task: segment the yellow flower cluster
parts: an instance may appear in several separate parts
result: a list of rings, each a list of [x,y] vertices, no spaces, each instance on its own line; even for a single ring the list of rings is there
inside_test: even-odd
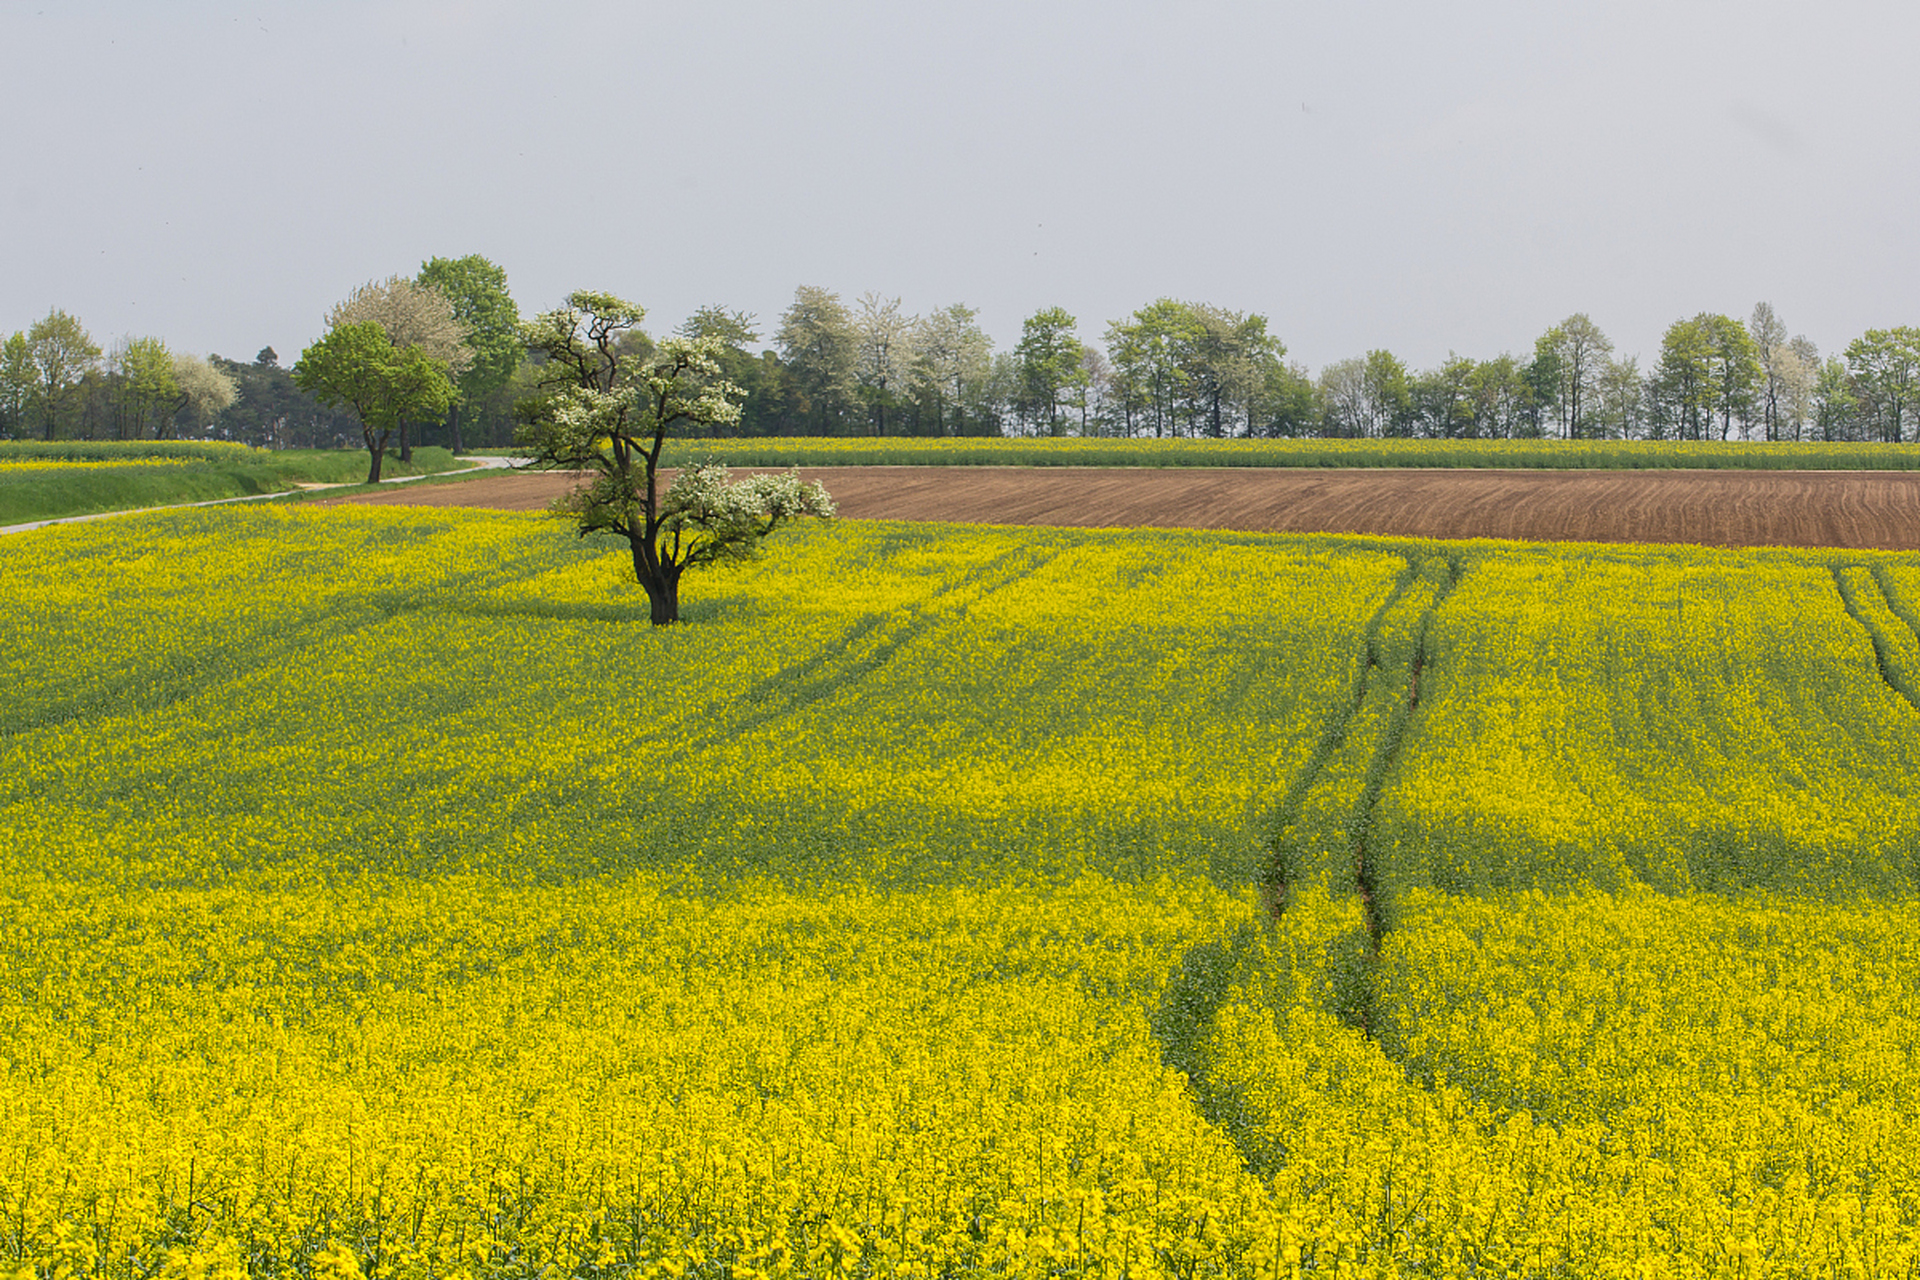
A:
[[[1125,886],[1091,878],[1037,896],[1030,887],[793,895],[755,884],[703,899],[667,895],[635,882],[514,888],[486,880],[369,882],[306,895],[195,888],[92,894],[78,902],[63,885],[16,886],[0,956],[1,1204],[13,1248],[47,1275],[282,1274],[290,1267],[384,1276],[486,1274],[789,1275],[1000,1273],[1220,1274],[1259,1249],[1264,1198],[1230,1145],[1195,1112],[1152,1037],[1142,1007],[1182,948],[1245,915],[1245,904],[1195,885]]]
[[[847,523],[794,529],[763,562],[687,582],[684,626],[654,630],[620,557],[535,517],[428,510],[258,508],[160,514],[24,536],[0,565],[0,1271],[42,1280],[322,1276],[1871,1276],[1920,1265],[1920,1157],[1902,1119],[1920,1108],[1920,938],[1910,926],[1920,570],[1904,558]]]
[[[764,873],[926,882],[997,867],[1041,877],[1207,870],[1236,885],[1253,879],[1266,811],[1351,675],[1358,632],[1404,565],[1393,553],[1188,535],[852,526],[799,529],[765,562],[688,584],[689,626],[654,631],[621,562],[538,518],[338,509],[193,513],[135,521],[113,531],[47,530],[0,567],[0,673],[13,691],[0,720],[13,734],[0,787],[1,859],[171,880],[254,869],[298,877],[357,870],[564,875],[647,868],[698,877]]]
[[[68,459],[46,458],[12,458],[0,453],[0,472],[9,474],[73,468],[91,470],[113,466],[136,466],[143,467],[196,465],[200,460],[192,458],[142,458],[131,460],[111,458],[82,458]]]
[[[1920,1030],[1920,996],[1912,976],[1920,939],[1903,909],[1844,910],[1651,896],[1471,899],[1417,893],[1372,973],[1354,905],[1305,893],[1274,932],[1247,936],[1223,985],[1210,1039],[1197,1051],[1212,1112],[1270,1184],[1278,1210],[1296,1215],[1316,1238],[1351,1240],[1379,1275],[1890,1276],[1920,1265],[1920,1140],[1911,1125],[1920,1085],[1911,1054]],[[1362,1004],[1374,1037],[1353,1025]]]
[[[1904,582],[1913,570],[1889,558],[1844,560],[1825,553],[1518,547],[1467,555],[1459,590],[1433,620],[1419,711],[1379,803],[1379,856],[1403,881],[1454,890],[1591,885],[1613,890],[1640,881],[1668,890],[1769,888],[1816,893],[1911,893],[1920,864],[1920,743],[1913,706],[1897,687],[1906,668],[1920,680],[1913,630],[1894,615],[1876,579]],[[1887,677],[1876,657],[1876,633],[1885,636]]]

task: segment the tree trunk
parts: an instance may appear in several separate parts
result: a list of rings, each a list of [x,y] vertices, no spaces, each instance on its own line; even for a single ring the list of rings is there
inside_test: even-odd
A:
[[[671,625],[679,621],[677,588],[680,566],[660,563],[655,557],[649,555],[646,542],[630,536],[636,578],[648,595],[650,606],[650,620],[653,626]]]
[[[460,406],[456,404],[450,408],[450,420],[452,443],[452,452],[457,456],[465,453],[460,431]]]
[[[411,446],[409,430],[409,425],[406,421],[402,420],[399,425],[400,462],[405,463],[411,463]]]
[[[385,443],[377,446],[370,442],[368,446],[370,457],[370,469],[366,484],[376,484],[380,482]]]

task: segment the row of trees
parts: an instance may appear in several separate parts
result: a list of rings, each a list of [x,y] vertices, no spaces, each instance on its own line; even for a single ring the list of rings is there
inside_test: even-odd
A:
[[[752,315],[715,306],[700,309],[672,332],[677,339],[709,341],[722,378],[741,390],[739,419],[703,429],[741,435],[1051,435],[1622,438],[1898,441],[1919,438],[1920,329],[1873,329],[1826,358],[1761,302],[1745,320],[1705,313],[1671,324],[1650,367],[1622,355],[1588,315],[1576,314],[1540,335],[1529,352],[1479,359],[1453,355],[1433,369],[1415,370],[1385,349],[1330,364],[1315,375],[1291,361],[1263,315],[1162,298],[1107,326],[1099,345],[1082,341],[1076,317],[1057,307],[1028,316],[1012,350],[996,351],[973,308],[958,303],[915,317],[897,299],[867,293],[850,304],[828,289],[803,285],[766,336]],[[0,346],[0,430],[12,436],[141,438],[185,433],[279,447],[343,446],[362,436],[364,421],[297,379],[269,346],[248,363],[176,355],[157,338],[126,339],[105,357],[74,318],[57,310]],[[405,457],[415,442],[503,446],[541,393],[543,353],[523,344],[504,271],[478,255],[428,261],[417,276],[367,285],[329,313],[329,335],[354,323],[375,323],[394,349],[418,348],[451,387],[442,413],[423,400],[396,414],[387,430]],[[635,326],[620,333],[623,352],[643,360],[658,344]]]
[[[1791,337],[1770,304],[1761,302],[1746,321],[1707,312],[1672,324],[1664,334],[1657,362],[1643,373],[1635,357],[1615,358],[1612,343],[1587,315],[1576,314],[1541,336],[1527,360],[1505,355],[1484,362],[1453,356],[1437,369],[1413,373],[1385,350],[1329,366],[1319,380],[1321,434],[1344,436],[1490,437],[1898,441],[1920,438],[1920,424],[1914,421],[1913,393],[1920,380],[1920,330],[1910,327],[1867,331],[1839,356],[1823,359],[1806,336]]]
[[[1076,318],[1062,308],[1043,309],[1027,319],[1013,351],[996,353],[973,308],[957,303],[918,317],[904,313],[899,299],[867,293],[850,306],[828,289],[802,285],[772,334],[773,348],[748,354],[762,339],[751,316],[718,308],[701,309],[679,329],[680,336],[718,338],[725,375],[747,393],[738,432],[751,435],[1296,434],[1309,428],[1314,390],[1306,371],[1283,363],[1285,348],[1268,330],[1265,317],[1163,298],[1109,327],[1105,352],[1078,339]]]
[[[1330,364],[1316,377],[1292,362],[1263,315],[1162,298],[1107,326],[1102,347],[1080,341],[1074,316],[1060,308],[1041,309],[1026,320],[1014,350],[997,354],[971,308],[955,304],[920,318],[903,314],[898,300],[867,293],[850,307],[828,290],[802,286],[773,335],[774,349],[748,354],[759,338],[751,317],[714,308],[697,313],[680,332],[721,340],[727,377],[748,391],[738,432],[765,435],[960,434],[1833,440],[1920,440],[1914,400],[1920,385],[1920,329],[1873,329],[1824,361],[1809,338],[1791,336],[1769,303],[1759,303],[1746,321],[1706,312],[1670,325],[1653,366],[1643,371],[1636,357],[1616,357],[1613,343],[1586,314],[1575,314],[1538,337],[1530,353],[1478,360],[1453,354],[1437,368],[1419,372],[1383,349]]]
[[[206,359],[171,352],[159,338],[128,338],[105,354],[78,319],[59,309],[0,345],[0,437],[156,440],[185,435],[276,447],[344,447],[363,437],[365,424],[347,401],[319,394],[268,346],[248,364],[214,355]],[[415,364],[416,395],[387,428],[406,457],[419,439],[462,448],[472,435],[478,444],[510,443],[517,401],[534,390],[535,372],[517,333],[518,317],[503,270],[481,256],[433,259],[412,279],[397,277],[363,286],[328,312],[327,339],[356,324],[374,324],[393,359]],[[379,349],[362,344],[359,363],[370,362]]]
[[[205,359],[171,351],[162,339],[151,337],[123,339],[106,354],[74,316],[55,308],[46,317],[0,342],[0,430],[13,437],[139,439],[164,439],[181,433],[202,434],[237,395],[233,381]]]

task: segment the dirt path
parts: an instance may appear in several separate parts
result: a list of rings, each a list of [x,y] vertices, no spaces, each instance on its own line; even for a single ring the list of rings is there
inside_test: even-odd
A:
[[[843,467],[803,469],[803,476],[824,482],[845,517],[1101,527],[1132,526],[1303,532],[1344,532],[1451,539],[1498,538],[1532,541],[1673,542],[1728,546],[1782,545],[1843,548],[1920,549],[1920,472],[1568,471],[1185,468]],[[346,500],[527,510],[543,508],[574,482],[564,474],[526,473]]]

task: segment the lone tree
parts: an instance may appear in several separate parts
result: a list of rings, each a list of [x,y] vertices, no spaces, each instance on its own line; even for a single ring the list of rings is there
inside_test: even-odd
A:
[[[467,342],[468,329],[458,318],[452,300],[438,287],[396,276],[359,287],[328,314],[329,327],[366,322],[378,322],[395,348],[415,348],[433,362],[455,386],[455,399],[442,407],[432,420],[444,418],[460,392],[456,382],[474,362],[475,351]],[[400,461],[411,462],[410,423],[428,421],[410,409],[398,420]]]
[[[443,419],[456,392],[441,365],[416,346],[396,346],[379,322],[338,323],[304,351],[290,374],[296,385],[325,405],[349,408],[359,419],[370,458],[369,485],[380,481],[384,453],[394,431],[405,421]]]
[[[525,345],[546,363],[545,395],[525,406],[519,440],[534,450],[533,466],[589,472],[592,477],[554,508],[576,520],[580,534],[605,533],[624,537],[631,550],[635,578],[647,593],[654,626],[679,621],[679,579],[689,567],[750,560],[777,525],[797,516],[832,517],[834,505],[819,483],[802,483],[797,475],[757,475],[731,484],[726,468],[710,462],[683,469],[661,494],[657,467],[667,435],[738,422],[742,389],[721,377],[719,338],[668,336],[653,346],[624,341],[644,317],[644,309],[608,294],[584,291],[569,295],[566,305],[522,325]]]

